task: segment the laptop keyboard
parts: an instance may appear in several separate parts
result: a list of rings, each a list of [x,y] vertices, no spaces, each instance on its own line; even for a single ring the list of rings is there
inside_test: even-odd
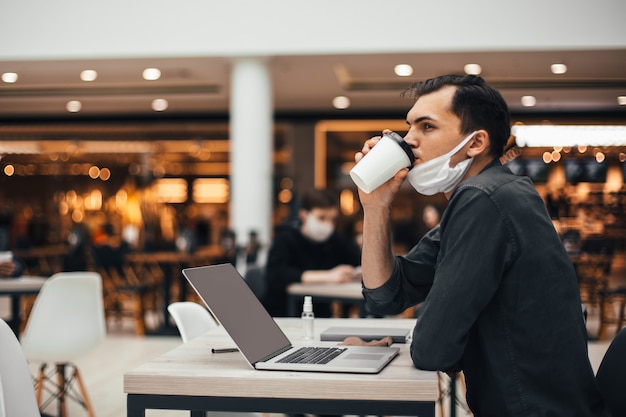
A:
[[[326,347],[303,347],[277,361],[279,363],[294,363],[317,364],[324,364],[333,359],[346,350],[346,348]]]

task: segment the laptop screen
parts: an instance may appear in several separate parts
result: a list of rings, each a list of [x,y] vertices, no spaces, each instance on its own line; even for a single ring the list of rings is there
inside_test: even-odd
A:
[[[184,269],[183,273],[214,315],[234,341],[249,362],[253,364],[264,359],[280,350],[291,346],[290,342],[254,294],[238,271],[230,264],[223,264]]]

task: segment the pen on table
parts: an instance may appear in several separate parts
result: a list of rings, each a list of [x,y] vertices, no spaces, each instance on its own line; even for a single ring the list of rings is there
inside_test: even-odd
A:
[[[211,349],[212,353],[223,353],[236,352],[240,350],[237,348],[223,348],[219,349],[213,348]]]

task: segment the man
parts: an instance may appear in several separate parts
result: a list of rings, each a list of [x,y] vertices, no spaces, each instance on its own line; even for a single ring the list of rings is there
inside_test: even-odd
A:
[[[359,193],[364,213],[362,261],[364,293],[370,312],[395,315],[420,302],[411,348],[412,360],[417,368],[450,372],[463,371],[466,379],[468,404],[477,417],[490,416],[605,416],[604,406],[588,359],[586,333],[575,272],[540,197],[529,179],[513,175],[499,160],[511,131],[508,109],[500,94],[476,76],[443,76],[415,84],[407,90],[417,100],[407,115],[408,132],[405,139],[417,159],[411,170],[401,170],[389,181],[369,194]],[[404,256],[393,256],[391,248],[391,207],[395,195],[406,178],[419,193],[430,195],[441,192],[450,200],[440,222]],[[356,156],[357,163],[379,139],[371,138]]]
[[[288,227],[277,234],[269,250],[266,267],[267,291],[264,303],[270,314],[275,317],[287,316],[287,286],[298,281],[305,284],[326,283],[344,283],[357,278],[360,261],[360,250],[355,241],[336,232],[335,228],[339,213],[339,206],[337,196],[328,190],[313,189],[306,192],[301,198],[299,211],[300,227]],[[319,317],[330,317],[332,312],[328,303],[316,303],[314,298],[314,314]]]

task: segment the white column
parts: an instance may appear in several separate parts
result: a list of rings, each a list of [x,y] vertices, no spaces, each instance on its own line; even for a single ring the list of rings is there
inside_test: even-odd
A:
[[[261,244],[268,244],[271,234],[272,184],[273,158],[273,108],[271,76],[266,58],[240,58],[233,61],[230,104],[230,139],[231,143],[230,154],[230,185],[231,189],[230,214],[230,227],[237,233],[237,243],[246,244],[250,230],[256,230]]]

